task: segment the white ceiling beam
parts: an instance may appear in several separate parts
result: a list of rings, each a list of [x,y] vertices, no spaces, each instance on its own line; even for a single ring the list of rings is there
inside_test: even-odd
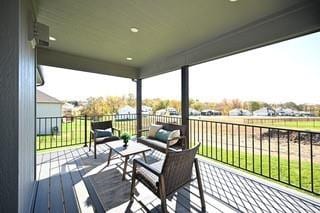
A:
[[[140,71],[140,78],[146,78],[179,69],[185,65],[194,65],[242,52],[275,43],[299,36],[318,31],[320,30],[320,1],[311,1],[308,4],[304,3],[292,7],[268,17],[245,26],[238,29],[215,38],[201,45],[179,53],[159,59],[142,67]]]
[[[38,65],[50,66],[69,69],[101,74],[136,79],[138,76],[138,68],[128,66],[111,62],[94,59],[80,56],[66,53],[45,48],[37,48],[37,59]]]

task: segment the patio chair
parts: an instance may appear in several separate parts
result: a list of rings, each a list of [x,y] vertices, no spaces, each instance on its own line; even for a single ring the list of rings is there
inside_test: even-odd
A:
[[[91,151],[91,143],[93,140],[94,144],[94,157],[96,160],[96,146],[99,144],[103,144],[112,141],[118,140],[121,138],[117,137],[120,136],[120,130],[117,129],[113,127],[112,122],[112,120],[109,121],[93,122],[91,124],[90,138],[89,145],[89,151]],[[112,136],[104,137],[96,137],[95,130],[97,130],[98,129],[103,129],[101,130],[111,129],[112,133]],[[115,131],[117,131],[117,134],[118,136],[115,136]]]
[[[156,195],[161,199],[161,206],[162,212],[167,212],[166,202],[166,198],[171,196],[178,190],[182,187],[194,180],[196,180],[192,178],[192,172],[193,162],[195,166],[196,177],[198,184],[199,191],[202,209],[202,211],[205,211],[205,204],[202,185],[201,180],[197,157],[196,159],[195,156],[200,144],[197,144],[194,148],[182,150],[183,151],[175,151],[169,150],[166,156],[164,161],[160,161],[149,165],[142,161],[138,159],[134,159],[133,164],[133,170],[131,187],[130,198],[131,203],[134,197],[134,192],[136,179],[142,183]]]
[[[146,145],[161,152],[166,153],[169,149],[169,148],[177,150],[181,150],[185,149],[186,133],[186,127],[185,125],[181,125],[170,123],[156,122],[157,125],[162,125],[162,129],[169,131],[178,130],[180,130],[180,136],[178,137],[172,138],[165,142],[157,140],[156,138],[150,137],[138,137],[137,141]],[[178,139],[178,142],[171,146],[170,145],[170,141]],[[138,130],[139,133],[149,131],[149,129],[141,129],[143,130]]]

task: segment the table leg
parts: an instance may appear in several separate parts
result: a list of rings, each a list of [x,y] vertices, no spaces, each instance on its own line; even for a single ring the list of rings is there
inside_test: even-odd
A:
[[[110,147],[110,152],[109,153],[107,166],[109,166],[111,158],[112,153],[112,149]]]
[[[122,180],[125,180],[126,170],[127,168],[128,156],[126,156],[125,159],[123,171],[123,175]]]
[[[143,154],[144,161],[147,163],[147,159],[145,153],[146,152],[141,153]]]

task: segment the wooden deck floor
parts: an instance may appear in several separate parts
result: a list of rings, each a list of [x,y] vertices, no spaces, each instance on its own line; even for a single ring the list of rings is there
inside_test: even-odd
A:
[[[38,182],[36,199],[34,205],[34,212],[149,212],[160,212],[160,201],[141,184],[137,184],[136,199],[131,205],[129,201],[130,179],[128,175],[125,181],[121,181],[123,162],[119,159],[112,160],[110,166],[106,166],[106,161],[109,151],[105,145],[99,145],[98,150],[98,157],[94,160],[92,152],[88,152],[88,148],[77,148],[45,153],[37,155],[37,176]],[[200,158],[200,167],[205,194],[205,198],[208,212],[320,212],[320,203],[319,199],[305,195],[295,191],[242,172],[208,160]],[[168,202],[168,211],[173,212],[199,212],[201,208],[198,193],[197,183],[195,182],[176,193]],[[163,155],[155,151],[147,152],[148,163],[163,159]]]

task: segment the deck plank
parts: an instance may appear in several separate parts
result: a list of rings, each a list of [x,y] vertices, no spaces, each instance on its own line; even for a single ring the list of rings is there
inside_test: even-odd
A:
[[[37,177],[38,179],[37,193],[36,196],[34,208],[34,212],[48,212],[48,208],[49,206],[48,202],[49,198],[48,199],[49,193],[49,178],[50,160],[50,156],[48,153],[47,155],[43,154],[42,155],[38,155],[37,162],[41,163],[41,167],[36,167],[40,169]]]
[[[59,153],[57,152],[52,152],[51,155],[52,159],[51,157],[50,176],[50,182],[49,189],[50,197],[49,202],[50,212],[65,212],[65,211],[62,188],[60,178],[60,172],[58,158]]]
[[[93,208],[91,199],[89,195],[86,187],[82,179],[80,172],[82,168],[78,166],[78,160],[79,156],[78,156],[76,151],[72,149],[73,150],[69,150],[69,154],[71,158],[72,155],[73,162],[71,170],[72,172],[72,178],[74,185],[74,190],[77,198],[78,204],[78,206],[81,212],[86,212],[91,213],[89,212],[94,212],[94,208]]]
[[[78,208],[76,200],[75,195],[73,188],[73,183],[71,177],[70,171],[67,165],[69,163],[66,158],[65,153],[64,151],[61,151],[61,155],[59,155],[58,162],[59,160],[60,176],[62,187],[63,196],[65,209],[67,213],[77,212],[79,211]]]
[[[133,203],[129,202],[127,191],[130,186],[130,173],[127,177],[125,181],[120,180],[122,172],[121,168],[123,165],[120,159],[114,159],[109,167],[106,167],[106,161],[109,151],[106,146],[100,145],[97,148],[97,159],[94,159],[93,152],[88,152],[88,147],[84,148],[68,149],[56,152],[37,154],[37,170],[38,188],[34,208],[34,212],[87,212],[104,212],[103,208],[107,208],[108,212],[123,212],[129,210],[129,212],[160,212],[160,200],[141,184],[136,187],[138,193]],[[230,168],[217,163],[200,158],[199,163],[205,195],[207,212],[236,212],[240,211],[247,212],[320,212],[320,207],[319,201],[289,190],[284,187]],[[198,187],[196,180],[189,185],[178,191],[172,198],[167,200],[168,208],[169,212],[198,212],[201,210]],[[161,159],[164,157],[161,153],[155,152],[147,152],[148,157],[156,159]],[[119,194],[122,200],[119,204],[108,206],[108,201],[113,202],[120,198],[114,194]]]

